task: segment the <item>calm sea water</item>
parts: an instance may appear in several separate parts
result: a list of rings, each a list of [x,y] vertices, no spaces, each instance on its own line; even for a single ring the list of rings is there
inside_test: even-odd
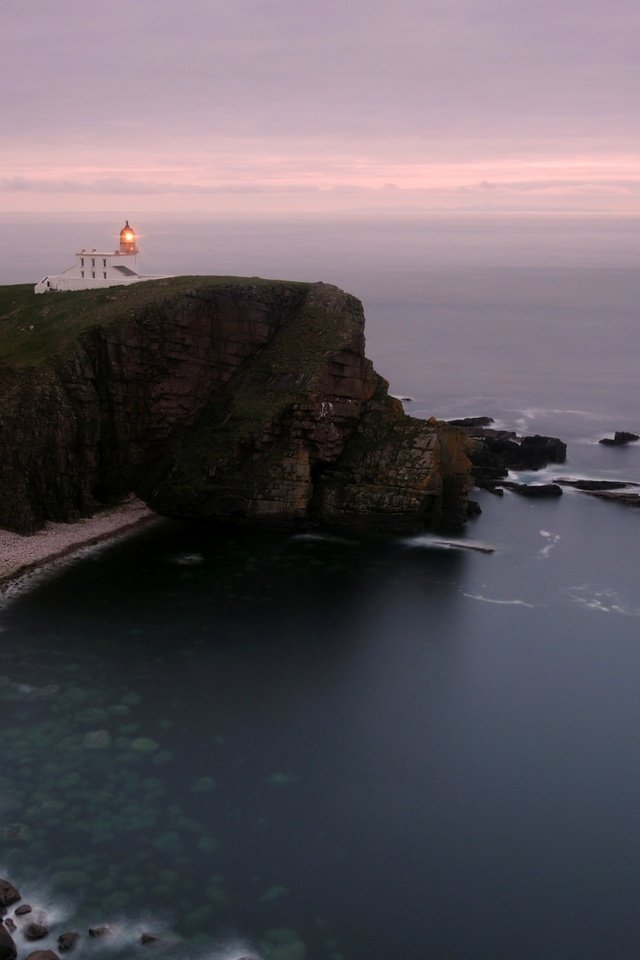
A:
[[[569,490],[556,502],[477,494],[483,510],[459,541],[492,545],[493,555],[444,546],[431,536],[387,540],[232,533],[168,523],[127,542],[91,552],[8,596],[0,613],[0,697],[3,701],[0,868],[62,925],[113,923],[118,934],[81,950],[134,956],[140,929],[160,932],[167,944],[158,955],[229,960],[252,954],[275,960],[378,960],[408,958],[565,960],[637,957],[639,947],[640,833],[638,513]],[[415,416],[491,415],[507,428],[558,435],[569,443],[568,462],[541,474],[640,480],[640,444],[616,450],[596,443],[616,429],[640,430],[638,383],[640,276],[634,219],[452,219],[302,223],[217,223],[129,216],[143,234],[141,260],[150,272],[241,274],[332,281],[360,296],[366,306],[368,354]],[[0,283],[25,282],[68,265],[74,247],[109,244],[104,222],[5,217],[0,253]]]

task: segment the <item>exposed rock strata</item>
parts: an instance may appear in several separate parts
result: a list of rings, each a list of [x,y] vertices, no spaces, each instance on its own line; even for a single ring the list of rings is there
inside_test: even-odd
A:
[[[37,530],[45,520],[68,520],[91,513],[98,505],[116,501],[133,490],[158,512],[175,516],[269,523],[320,522],[364,529],[402,531],[459,524],[465,518],[469,473],[465,434],[456,427],[408,418],[364,355],[364,319],[360,302],[330,285],[194,278],[191,290],[181,279],[144,285],[143,294],[130,288],[110,290],[107,307],[104,293],[85,292],[66,295],[84,318],[84,329],[50,360],[0,369],[0,526],[24,532]],[[28,325],[38,334],[38,303]]]

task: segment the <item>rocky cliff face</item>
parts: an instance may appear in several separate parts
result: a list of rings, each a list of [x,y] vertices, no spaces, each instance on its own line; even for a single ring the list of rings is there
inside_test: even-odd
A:
[[[208,278],[180,278],[102,292],[55,294],[30,301],[24,291],[0,317],[0,345],[13,333],[26,343],[26,362],[14,351],[0,368],[0,526],[28,533],[47,520],[69,520],[134,491],[159,512],[169,515],[271,523],[313,522],[398,532],[462,523],[470,475],[463,432],[455,427],[408,418],[364,355],[364,319],[360,302],[332,286]]]

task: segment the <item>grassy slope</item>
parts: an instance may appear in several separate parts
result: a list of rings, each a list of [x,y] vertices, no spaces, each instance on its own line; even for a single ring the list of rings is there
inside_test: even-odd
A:
[[[38,295],[34,294],[32,285],[16,285],[0,287],[0,364],[15,367],[39,366],[50,357],[60,353],[84,330],[117,321],[147,304],[192,290],[202,290],[224,284],[242,287],[279,285],[282,281],[230,277],[182,276],[173,278],[89,291],[58,292]]]

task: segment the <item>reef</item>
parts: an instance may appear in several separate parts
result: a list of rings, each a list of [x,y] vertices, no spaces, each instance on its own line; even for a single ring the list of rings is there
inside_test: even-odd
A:
[[[135,493],[158,513],[168,516],[238,523],[297,525],[321,524],[350,529],[398,533],[460,527],[467,515],[467,495],[472,483],[466,432],[455,425],[409,417],[365,356],[364,317],[361,302],[334,286],[240,278],[181,277],[104,290],[58,293],[38,298],[28,286],[0,287],[0,526],[23,533],[36,531],[47,521],[72,521]]]

